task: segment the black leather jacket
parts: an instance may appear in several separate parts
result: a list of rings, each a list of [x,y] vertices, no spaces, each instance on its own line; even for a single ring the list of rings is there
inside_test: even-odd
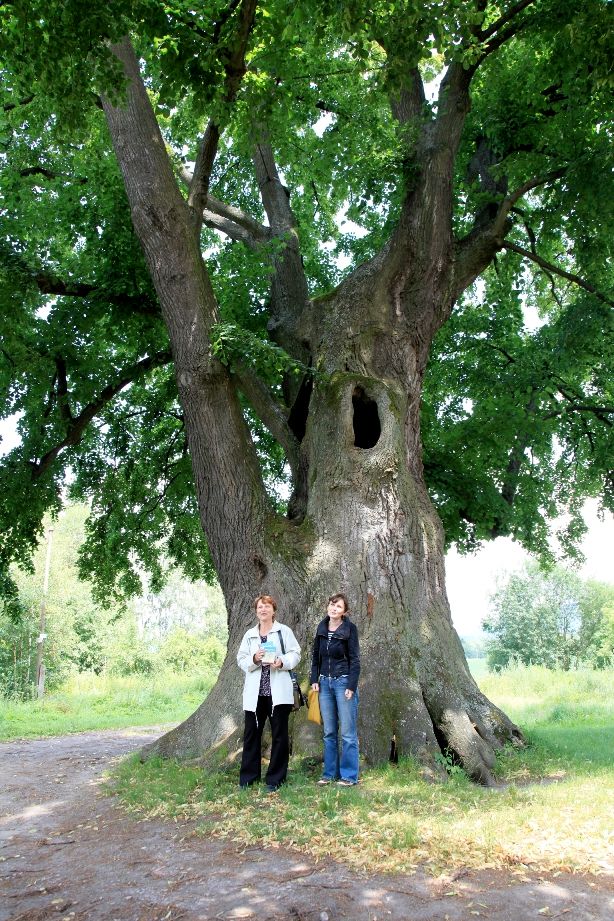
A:
[[[336,678],[348,674],[348,689],[356,692],[360,671],[360,659],[358,633],[356,626],[345,617],[329,642],[328,631],[329,618],[325,617],[319,624],[316,633],[313,648],[310,683],[318,683],[320,675]]]

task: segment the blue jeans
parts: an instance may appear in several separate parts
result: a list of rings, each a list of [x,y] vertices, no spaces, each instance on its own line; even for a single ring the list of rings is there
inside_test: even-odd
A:
[[[344,697],[348,684],[348,677],[332,678],[320,676],[319,681],[320,692],[319,699],[323,728],[324,766],[322,778],[326,780],[336,780],[340,778],[354,783],[358,782],[359,762],[359,754],[357,730],[358,694],[357,690],[349,701]],[[341,757],[339,753],[339,731],[341,736]]]

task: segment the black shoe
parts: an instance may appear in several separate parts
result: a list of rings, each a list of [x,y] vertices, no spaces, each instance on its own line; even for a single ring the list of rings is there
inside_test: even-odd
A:
[[[279,786],[281,785],[267,784],[265,788],[265,792],[268,794],[272,794],[278,792],[279,790]]]

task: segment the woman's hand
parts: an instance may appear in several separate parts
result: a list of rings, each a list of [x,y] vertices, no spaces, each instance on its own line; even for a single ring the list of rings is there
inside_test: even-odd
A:
[[[283,662],[278,656],[272,664],[271,667],[279,670],[283,669]]]
[[[254,664],[261,664],[262,659],[264,655],[264,649],[260,649],[256,651],[253,656],[253,660]]]
[[[351,700],[354,694],[354,690],[346,689],[344,693],[344,695],[347,700]]]
[[[311,685],[312,690],[316,692],[319,692],[319,683],[315,682]]]

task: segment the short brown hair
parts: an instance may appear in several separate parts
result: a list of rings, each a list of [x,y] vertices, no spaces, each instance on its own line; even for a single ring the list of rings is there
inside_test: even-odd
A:
[[[276,599],[272,596],[268,594],[260,594],[254,601],[254,609],[257,609],[258,602],[262,601],[271,604],[275,613],[277,609],[277,603]]]
[[[331,603],[339,600],[343,600],[345,611],[344,609],[344,614],[348,612],[349,608],[349,603],[346,595],[342,592],[338,592],[330,596],[327,603]]]

